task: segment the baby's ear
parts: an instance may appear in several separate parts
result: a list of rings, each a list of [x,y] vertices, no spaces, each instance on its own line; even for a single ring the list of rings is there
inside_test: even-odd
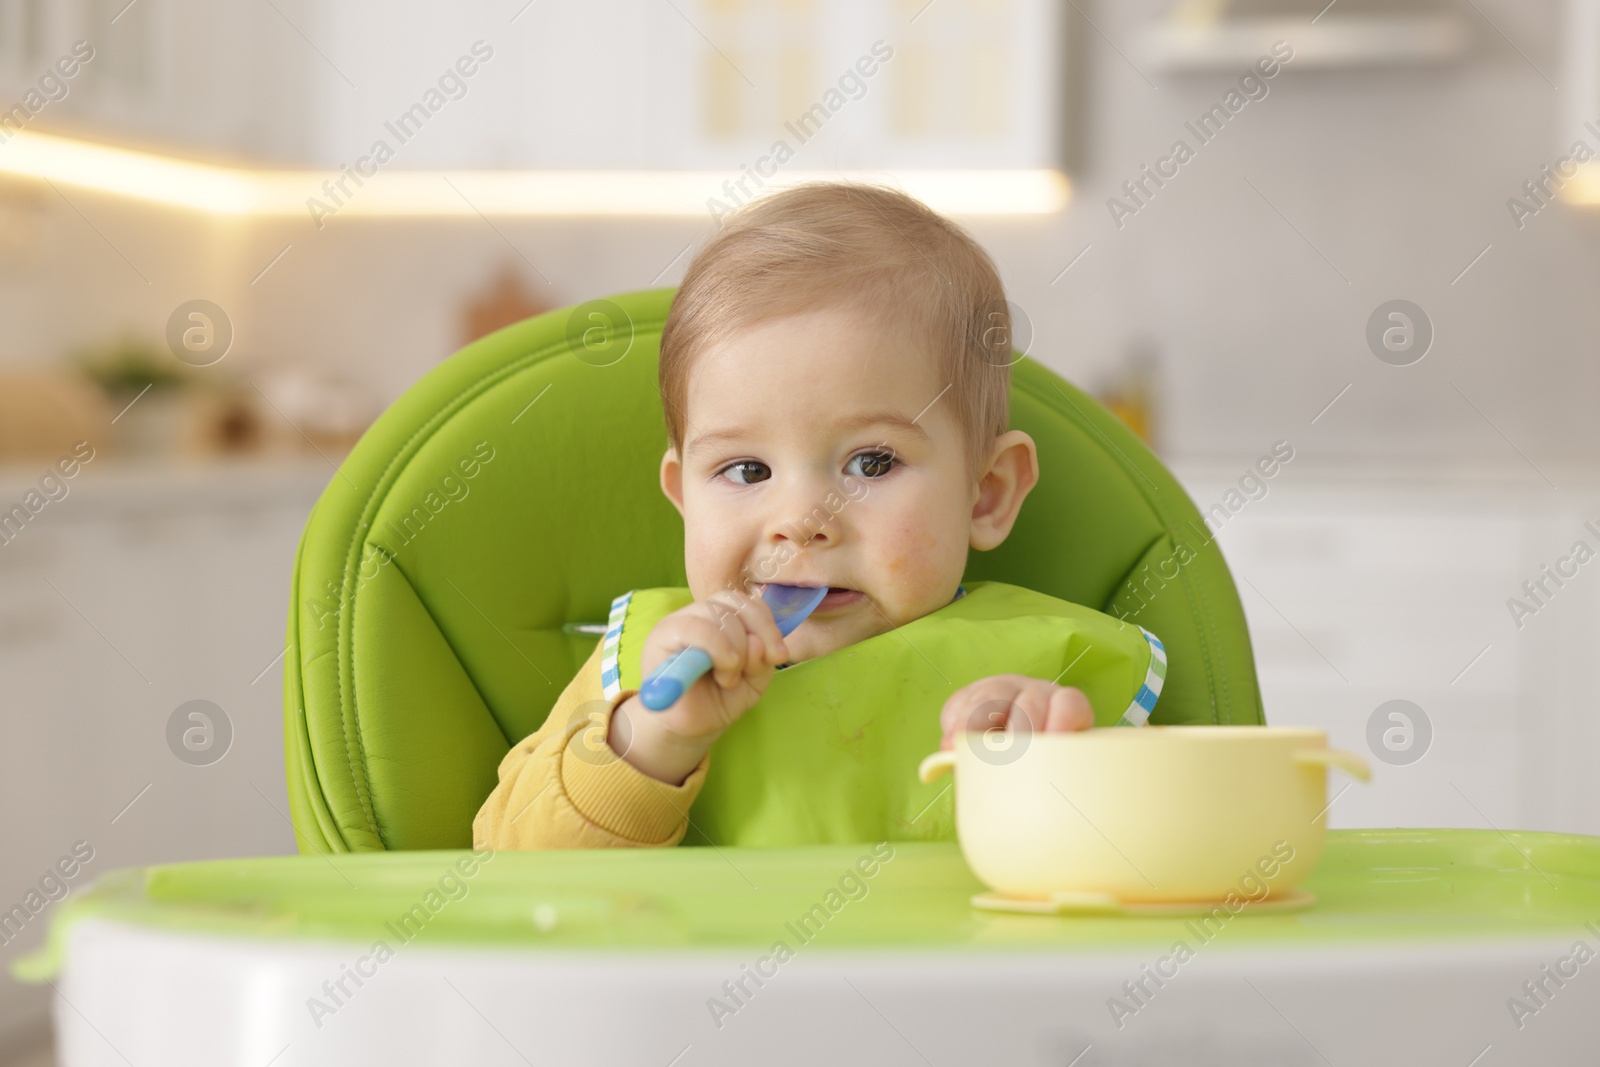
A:
[[[665,495],[674,505],[681,516],[684,510],[683,499],[682,464],[676,449],[669,446],[664,453],[660,468],[660,484]]]
[[[995,441],[988,467],[978,481],[976,499],[973,506],[970,539],[971,547],[983,551],[995,548],[1009,536],[1023,502],[1038,480],[1039,472],[1036,446],[1032,438],[1021,430],[1011,430],[998,436]]]

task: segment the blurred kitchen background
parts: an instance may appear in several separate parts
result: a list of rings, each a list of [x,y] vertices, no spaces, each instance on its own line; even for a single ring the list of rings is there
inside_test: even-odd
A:
[[[1583,164],[1600,149],[1600,0],[589,0],[472,0],[450,5],[368,0],[0,0],[0,194],[0,911],[21,903],[77,841],[94,849],[76,884],[128,864],[293,851],[282,773],[280,678],[288,580],[298,533],[339,458],[382,409],[463,342],[543,309],[677,281],[718,211],[766,183],[839,175],[894,181],[961,220],[996,257],[1017,310],[1018,345],[1103,399],[1152,441],[1206,513],[1240,582],[1271,722],[1327,728],[1335,744],[1375,756],[1376,781],[1335,796],[1332,826],[1462,826],[1600,832],[1597,644],[1600,640],[1600,360],[1600,164]],[[0,977],[0,1061],[44,1051],[46,992]],[[220,708],[231,737],[215,762],[179,759],[168,721],[192,699]],[[49,907],[18,929],[0,927],[0,964],[37,945]]]

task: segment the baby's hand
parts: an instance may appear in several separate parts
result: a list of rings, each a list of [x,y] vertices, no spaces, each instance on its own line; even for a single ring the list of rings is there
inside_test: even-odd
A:
[[[1038,732],[1064,732],[1086,730],[1094,726],[1093,713],[1087,698],[1079,689],[1055,685],[1051,682],[1017,674],[986,676],[955,692],[945,703],[940,718],[942,732],[941,749],[952,749],[956,732],[982,732],[995,729]]]
[[[672,656],[689,647],[699,647],[710,655],[713,668],[688,688],[674,705],[660,712],[648,711],[635,695],[622,703],[613,715],[607,742],[611,748],[638,769],[660,780],[678,785],[695,767],[721,733],[756,704],[765,691],[777,666],[787,660],[788,653],[771,611],[764,601],[728,590],[689,605],[661,619],[646,638],[640,664],[645,678]]]

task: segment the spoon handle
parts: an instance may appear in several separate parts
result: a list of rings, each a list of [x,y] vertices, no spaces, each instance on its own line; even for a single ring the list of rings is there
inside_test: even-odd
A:
[[[646,708],[653,711],[665,710],[673,705],[691,685],[706,673],[712,666],[711,657],[701,648],[689,647],[669,658],[642,683],[639,693],[640,699]]]

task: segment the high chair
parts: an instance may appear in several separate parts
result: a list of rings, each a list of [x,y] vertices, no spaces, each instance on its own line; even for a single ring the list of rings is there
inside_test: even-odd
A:
[[[259,1067],[357,1063],[808,1064],[820,1062],[1078,1063],[1092,1047],[1098,1062],[1478,1062],[1493,1045],[1500,1062],[1578,1063],[1592,1059],[1594,1029],[1580,990],[1548,984],[1552,967],[1581,986],[1574,938],[1600,937],[1600,839],[1510,831],[1331,831],[1302,911],[1203,903],[1206,914],[1000,914],[973,907],[980,884],[953,840],[469,853],[470,825],[508,747],[534,729],[590,650],[612,597],[628,588],[684,584],[680,519],[656,485],[665,436],[655,386],[657,346],[672,292],[621,295],[534,318],[468,346],[410,389],[365,435],[315,507],[296,559],[285,684],[288,790],[301,854],[116,870],[57,906],[47,947],[13,965],[19,976],[55,984],[58,1051],[64,1067],[140,1064]],[[1035,362],[1014,366],[1012,421],[1038,441],[1043,478],[1002,547],[972,556],[968,578],[1010,582],[1123,616],[1161,635],[1170,667],[1154,721],[1169,724],[1261,724],[1262,711],[1244,618],[1228,569],[1187,496],[1154,456],[1103,408]],[[1077,806],[1154,804],[1133,782],[1078,799]],[[1249,793],[1252,782],[1231,779],[1212,794]]]
[[[296,562],[285,671],[285,743],[291,812],[301,849],[324,852],[466,847],[473,816],[496,782],[496,767],[507,749],[539,726],[557,696],[595,646],[613,596],[628,589],[685,584],[681,518],[659,490],[657,474],[666,439],[656,380],[658,346],[674,290],[629,293],[538,316],[473,343],[429,373],[373,424],[329,485],[307,524]],[[1036,439],[1042,472],[1010,536],[997,550],[972,553],[967,578],[1004,581],[1128,618],[1160,636],[1168,651],[1169,671],[1155,723],[1260,724],[1263,716],[1245,618],[1228,568],[1189,497],[1148,448],[1102,406],[1034,360],[1021,357],[1012,370],[1012,423]]]

